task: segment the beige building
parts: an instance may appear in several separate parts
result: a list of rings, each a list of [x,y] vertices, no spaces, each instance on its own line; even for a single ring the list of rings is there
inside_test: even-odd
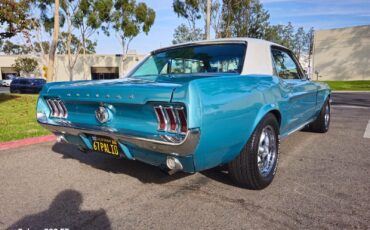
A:
[[[124,58],[120,55],[104,55],[95,54],[91,55],[79,56],[71,73],[68,63],[68,59],[67,55],[57,55],[56,60],[55,81],[69,81],[72,75],[72,80],[87,80],[110,79],[114,79],[124,75],[141,60],[145,57],[145,55],[131,54],[127,54]],[[15,55],[0,55],[0,73],[1,79],[6,79],[10,75],[18,75],[12,66],[17,58],[21,56]],[[40,65],[38,70],[34,76],[37,77],[43,76],[44,71],[43,66],[47,66],[45,61],[47,57],[40,57],[35,59],[37,59]]]
[[[317,75],[319,76],[319,80],[370,80],[370,25],[360,26],[345,28],[325,30],[319,30],[315,32],[314,39],[313,62],[313,79],[317,80]]]

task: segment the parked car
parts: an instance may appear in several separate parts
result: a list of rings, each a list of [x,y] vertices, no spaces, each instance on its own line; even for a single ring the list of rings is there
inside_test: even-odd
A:
[[[271,183],[276,171],[279,154],[279,140],[302,128],[320,133],[328,132],[330,121],[330,90],[326,84],[310,81],[304,73],[299,63],[291,51],[282,46],[262,40],[236,38],[188,43],[155,50],[129,73],[125,79],[93,81],[65,82],[48,83],[40,94],[37,106],[37,119],[40,124],[54,133],[59,141],[75,144],[85,151],[95,151],[132,160],[137,160],[166,169],[171,174],[177,171],[192,173],[223,165],[227,166],[232,180],[239,186],[254,189],[263,189]]]
[[[13,93],[39,93],[46,82],[44,79],[40,78],[26,78],[22,77],[18,78],[14,78],[10,86],[10,92]]]
[[[8,75],[5,80],[4,78],[1,83],[3,87],[4,86],[9,87],[11,84],[12,80],[16,78],[16,76],[14,75]]]

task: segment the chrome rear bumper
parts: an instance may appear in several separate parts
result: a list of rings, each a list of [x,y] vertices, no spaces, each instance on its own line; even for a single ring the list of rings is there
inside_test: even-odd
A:
[[[165,141],[158,136],[149,137],[141,137],[123,134],[114,131],[107,128],[105,129],[95,130],[84,127],[79,127],[68,124],[67,126],[59,125],[48,124],[39,122],[40,125],[57,135],[65,135],[67,134],[77,136],[85,135],[89,135],[106,136],[119,141],[124,144],[131,144],[143,149],[167,154],[177,156],[184,156],[192,154],[195,150],[199,142],[200,134],[199,129],[189,129],[186,134],[184,138],[180,140]]]

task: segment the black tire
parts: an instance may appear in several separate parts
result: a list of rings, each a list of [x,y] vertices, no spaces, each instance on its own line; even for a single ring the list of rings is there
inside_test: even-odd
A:
[[[318,116],[315,121],[314,121],[310,124],[303,130],[308,131],[319,133],[325,133],[329,130],[331,117],[330,111],[331,112],[329,100],[326,100]],[[328,115],[327,122],[325,116],[325,115]]]
[[[250,189],[259,190],[264,188],[268,186],[272,181],[276,172],[278,160],[279,152],[279,124],[276,117],[273,114],[269,113],[259,123],[246,144],[237,157],[232,161],[228,164],[229,174],[231,178],[237,185],[241,187]],[[266,130],[273,130],[271,137],[275,138],[275,144],[271,144],[275,149],[275,156],[270,166],[270,170],[264,174],[259,168],[258,163],[259,156],[261,156],[259,150],[262,131]]]

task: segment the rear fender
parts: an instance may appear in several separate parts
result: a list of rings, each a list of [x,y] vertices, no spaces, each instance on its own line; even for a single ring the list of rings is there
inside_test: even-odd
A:
[[[262,107],[261,108],[259,111],[253,124],[253,131],[254,131],[259,123],[267,114],[271,112],[275,114],[275,112],[278,112],[280,117],[277,117],[277,119],[279,123],[280,126],[281,122],[281,114],[279,108],[277,104],[271,103],[273,104],[267,104]],[[249,140],[249,137],[248,138]]]

